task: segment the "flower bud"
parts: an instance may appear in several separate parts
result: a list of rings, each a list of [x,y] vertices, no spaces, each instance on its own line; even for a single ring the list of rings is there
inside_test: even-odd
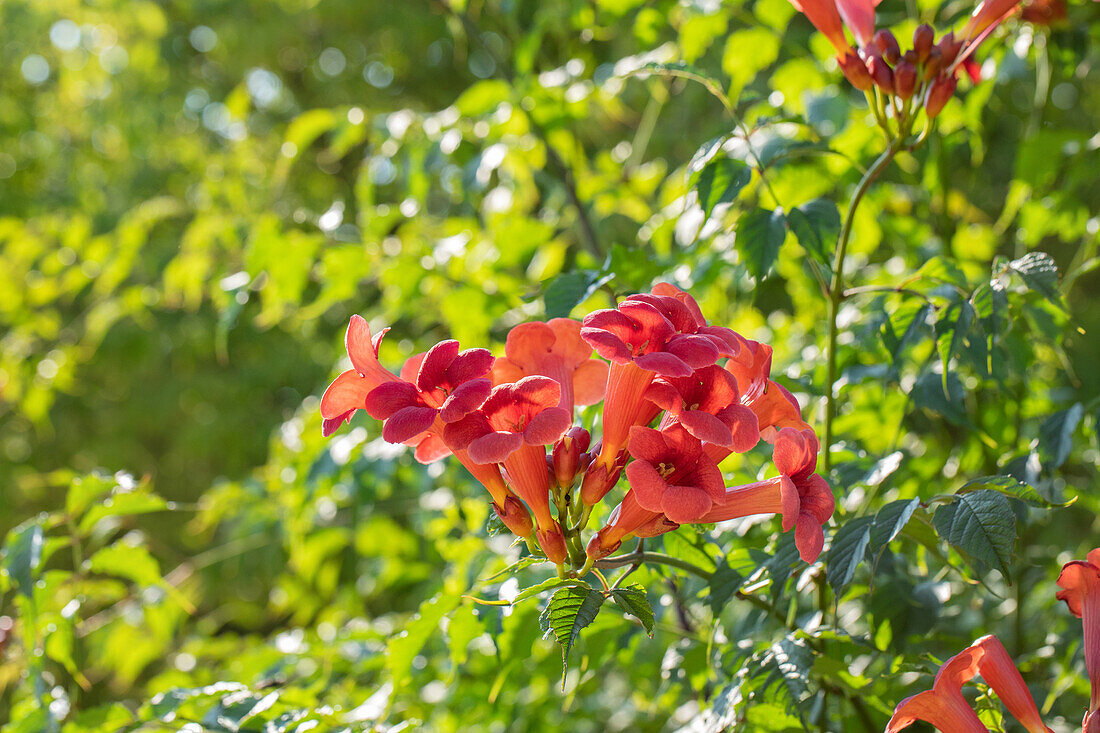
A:
[[[926,60],[933,46],[934,40],[934,30],[929,24],[922,24],[914,31],[913,42],[913,49],[916,53],[918,57],[918,61],[922,63]]]
[[[585,472],[581,488],[581,500],[584,505],[591,507],[600,501],[619,479],[625,459],[625,454],[609,470],[605,463],[598,460],[591,463]]]
[[[867,62],[867,69],[875,84],[885,93],[890,94],[894,93],[893,74],[889,66],[881,56],[872,56]]]
[[[934,46],[930,51],[928,58],[926,60],[922,77],[922,81],[929,82],[940,74],[944,67],[941,49]]]
[[[912,97],[916,87],[917,81],[917,72],[916,67],[906,61],[901,61],[894,69],[893,73],[894,77],[894,86],[897,96],[903,100],[907,100]]]
[[[564,536],[555,522],[555,528],[547,530],[537,530],[536,535],[539,545],[546,554],[548,559],[556,564],[563,564],[568,558]]]
[[[610,532],[610,526],[605,526],[598,531],[591,539],[586,548],[586,553],[588,557],[595,560],[599,560],[615,552],[621,545],[621,540],[610,542],[605,542],[605,535]]]
[[[952,96],[956,88],[956,78],[940,75],[933,83],[929,90],[927,98],[925,102],[925,109],[929,118],[933,118],[937,116]]]
[[[559,486],[564,489],[572,488],[579,468],[582,454],[588,449],[590,442],[590,436],[587,430],[579,426],[574,426],[554,444],[552,451],[552,463],[553,473]]]
[[[861,91],[867,91],[871,89],[873,85],[873,81],[862,59],[861,59],[851,51],[843,58],[838,57],[837,60],[842,71],[851,84],[857,89]]]
[[[515,495],[509,495],[506,499],[503,507],[493,502],[493,509],[504,525],[518,537],[525,538],[530,536],[534,528],[529,512],[524,504]]]
[[[949,67],[955,60],[964,43],[954,38],[953,32],[949,32],[943,37],[938,45],[942,55],[942,61],[944,68]]]
[[[896,63],[901,54],[899,45],[897,40],[893,33],[887,29],[880,29],[873,35],[873,42],[887,62],[891,64]]]

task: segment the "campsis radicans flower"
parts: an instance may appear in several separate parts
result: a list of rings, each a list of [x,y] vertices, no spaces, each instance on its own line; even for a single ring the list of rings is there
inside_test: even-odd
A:
[[[645,393],[646,398],[665,412],[661,428],[677,424],[700,441],[705,441],[740,453],[747,452],[759,442],[759,432],[756,414],[741,402],[734,375],[715,364],[697,370],[689,377],[669,378],[660,377],[654,380]]]
[[[1064,565],[1056,583],[1062,589],[1056,593],[1056,599],[1065,601],[1070,612],[1075,616],[1082,619],[1084,639],[1085,661],[1091,685],[1090,705],[1083,722],[1083,733],[1100,733],[1100,677],[1100,547],[1089,552],[1084,561],[1073,561]]]
[[[322,431],[324,436],[329,436],[344,423],[350,421],[356,410],[364,408],[367,395],[378,386],[388,382],[399,381],[398,377],[381,365],[378,358],[378,350],[382,339],[389,329],[384,329],[372,337],[371,330],[365,319],[358,315],[352,315],[345,336],[345,347],[353,368],[343,372],[329,385],[321,399],[320,409],[323,420]]]
[[[945,662],[935,677],[932,689],[907,698],[898,705],[886,728],[886,733],[897,733],[918,720],[926,721],[944,733],[988,733],[988,730],[968,704],[961,691],[962,685],[978,675],[991,687],[1008,710],[1029,733],[1053,733],[1042,721],[1032,696],[1008,653],[996,636],[986,636],[977,640],[969,647]]]

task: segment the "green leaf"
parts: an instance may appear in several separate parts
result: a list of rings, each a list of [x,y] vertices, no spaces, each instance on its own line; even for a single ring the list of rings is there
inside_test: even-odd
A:
[[[869,516],[854,517],[836,531],[826,559],[826,578],[838,600],[852,580],[859,565],[864,559],[869,542],[874,518]]]
[[[116,485],[112,478],[98,473],[93,473],[82,476],[78,476],[73,479],[66,495],[66,513],[75,520],[90,505],[96,500],[110,492]]]
[[[654,614],[643,587],[637,584],[626,587],[613,589],[611,593],[612,599],[624,612],[633,616],[641,622],[647,633],[651,636],[655,620]]]
[[[735,244],[749,273],[758,281],[766,278],[773,266],[786,236],[786,222],[782,211],[754,208],[743,215],[738,222],[737,226]]]
[[[752,170],[745,162],[727,157],[723,154],[718,154],[705,165],[702,170],[692,176],[690,184],[697,192],[700,206],[703,208],[706,218],[710,217],[717,204],[732,202],[751,180]]]
[[[398,689],[407,682],[411,674],[413,660],[434,633],[438,630],[443,617],[458,605],[459,596],[451,594],[439,594],[420,605],[418,612],[405,626],[403,630],[389,640],[386,650],[386,667],[392,678],[394,688]]]
[[[1033,487],[1027,483],[1019,480],[1013,476],[1005,475],[997,475],[978,478],[968,482],[958,490],[957,494],[962,494],[983,489],[998,491],[1006,496],[1020,500],[1030,505],[1043,508],[1062,507],[1072,504],[1076,499],[1062,503],[1052,501],[1043,496]]]
[[[1015,516],[1007,498],[998,491],[985,489],[958,495],[955,501],[939,508],[935,513],[933,522],[938,535],[968,557],[975,568],[982,571],[989,567],[996,567],[1006,578],[1010,580],[1009,565],[1016,537]]]
[[[81,532],[87,532],[104,518],[130,516],[167,510],[171,508],[165,500],[158,496],[142,491],[127,493],[115,493],[101,504],[93,506],[87,511],[80,523]]]
[[[614,274],[586,271],[576,271],[561,274],[554,278],[544,291],[543,298],[546,318],[568,317],[575,307],[590,297],[594,292],[612,279]]]
[[[39,522],[30,522],[12,530],[8,535],[2,554],[2,568],[5,579],[19,592],[26,596],[30,597],[33,591],[33,584],[39,575],[43,562],[44,529]]]
[[[712,612],[716,615],[721,611],[744,582],[745,578],[741,573],[731,567],[724,557],[714,572],[710,580],[708,597]]]
[[[693,533],[689,534],[687,529],[681,529],[665,534],[663,538],[665,552],[673,557],[684,560],[709,572],[713,572],[717,566],[715,559],[706,550],[703,540]]]
[[[548,590],[564,586],[580,586],[589,587],[584,582],[576,579],[552,577],[536,585],[521,590],[512,601],[513,605],[537,596],[541,593]]]
[[[936,331],[939,335],[937,344],[942,364],[943,385],[944,395],[948,394],[947,378],[950,372],[949,368],[952,357],[959,354],[969,334],[975,318],[975,310],[969,301],[960,301],[949,308],[943,319],[936,324]],[[948,325],[943,325],[952,319],[954,315],[954,321]],[[950,332],[950,339],[946,336]]]
[[[96,573],[124,578],[143,586],[153,586],[162,584],[159,564],[146,548],[117,542],[98,551],[88,559],[89,569]]]
[[[1043,467],[1047,471],[1055,470],[1065,463],[1072,450],[1073,444],[1073,436],[1084,414],[1084,406],[1080,403],[1076,403],[1070,407],[1053,414],[1042,423],[1039,429],[1039,441],[1038,448]]]
[[[794,565],[801,561],[799,552],[795,543],[794,532],[787,532],[778,537],[773,556],[764,564],[773,581],[772,594],[777,600],[781,595]]]
[[[563,676],[563,684],[569,654],[582,629],[591,624],[605,601],[604,595],[589,586],[563,588],[556,592],[539,618],[540,625],[545,636],[553,635],[562,648]]]
[[[871,553],[877,556],[904,528],[920,504],[920,500],[915,498],[907,500],[898,500],[891,502],[880,509],[875,516],[873,525],[871,529],[869,546]]]
[[[1032,252],[1020,258],[1009,262],[1007,266],[1010,270],[1018,275],[1029,289],[1038,293],[1059,307],[1063,308],[1062,298],[1058,290],[1058,270],[1053,260],[1048,254],[1041,252]]]
[[[831,263],[831,254],[841,227],[841,219],[839,211],[834,203],[828,199],[817,198],[787,212],[787,222],[798,241],[809,254],[828,267]]]

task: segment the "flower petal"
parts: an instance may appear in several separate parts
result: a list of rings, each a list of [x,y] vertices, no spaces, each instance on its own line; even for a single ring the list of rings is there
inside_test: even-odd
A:
[[[494,360],[493,368],[490,374],[493,387],[503,384],[513,383],[528,375],[526,371],[506,357],[499,357]]]
[[[784,428],[779,433],[773,452],[773,460],[777,469],[783,474],[796,478],[812,473],[816,467],[818,447],[817,438],[811,430],[796,430],[792,428]]]
[[[786,475],[781,475],[780,480],[780,494],[782,510],[782,531],[786,532],[796,526],[800,512],[800,500],[796,484]]]
[[[490,394],[492,389],[490,380],[482,378],[464,382],[457,387],[444,402],[440,408],[440,416],[444,423],[454,422],[477,409],[484,403]]]
[[[676,356],[667,352],[657,351],[636,357],[633,362],[642,369],[653,372],[661,376],[672,377],[683,377],[690,376],[693,371],[692,367]]]
[[[474,440],[469,444],[468,452],[471,459],[477,463],[498,463],[502,462],[523,445],[523,438],[518,434],[510,432],[498,432],[489,433]]]
[[[517,325],[510,330],[506,339],[505,352],[508,358],[529,373],[536,373],[539,369],[539,364],[552,349],[556,338],[554,332],[548,324],[536,321]]]
[[[662,432],[643,426],[633,426],[629,432],[628,450],[631,456],[637,459],[654,463],[661,461],[669,451]]]
[[[563,408],[555,406],[543,410],[532,418],[523,432],[524,441],[529,445],[549,445],[558,440],[569,428],[572,420],[568,411]]]
[[[576,405],[584,406],[596,404],[604,399],[609,368],[607,363],[597,359],[588,359],[581,363],[573,373],[574,401]]]
[[[662,502],[664,493],[668,489],[668,485],[654,467],[649,463],[643,460],[634,460],[626,466],[625,471],[630,487],[639,506],[649,511],[658,512],[663,512]]]
[[[748,408],[741,405],[734,404],[719,413],[718,417],[730,428],[733,437],[732,448],[735,452],[744,453],[756,446],[761,436],[756,415]]]
[[[383,329],[373,340],[369,325],[366,320],[358,315],[352,315],[345,336],[345,347],[354,369],[363,376],[371,375],[379,366],[377,355],[377,347],[384,335],[389,329]]]
[[[490,373],[495,359],[488,350],[483,348],[471,348],[458,353],[447,368],[443,378],[446,384],[452,387],[460,386],[470,380],[482,377]]]
[[[334,419],[345,415],[354,410],[364,408],[367,395],[377,385],[362,377],[353,370],[347,370],[339,375],[329,386],[321,398],[320,407],[321,416],[325,419]]]
[[[328,437],[338,429],[343,423],[350,422],[355,410],[351,410],[334,418],[324,418],[322,424],[322,433],[323,437]]]
[[[388,442],[398,444],[406,442],[429,429],[435,420],[438,411],[433,408],[422,406],[409,406],[398,410],[386,420],[383,427],[382,438]]]
[[[553,351],[568,365],[574,368],[592,357],[592,348],[584,340],[581,335],[581,323],[572,319],[564,318],[554,318],[547,322],[555,337]]]
[[[688,432],[700,440],[730,448],[733,444],[733,434],[729,427],[721,420],[715,416],[700,410],[688,410],[680,414],[679,421]]]
[[[662,508],[665,515],[674,522],[681,524],[697,522],[705,513],[711,509],[713,502],[707,492],[694,486],[672,485],[665,492],[662,499]]]
[[[452,339],[440,342],[428,350],[420,366],[415,383],[418,389],[423,392],[427,392],[439,386],[443,380],[447,369],[458,354],[460,346],[458,341]]]
[[[414,456],[417,461],[422,464],[430,464],[451,454],[452,452],[444,442],[441,436],[428,433],[425,438],[416,445]]]
[[[460,420],[444,425],[443,438],[446,444],[454,451],[467,449],[473,440],[493,432],[491,427],[484,415],[475,412],[468,415]]]
[[[991,687],[1008,710],[1030,733],[1050,733],[1050,729],[1042,722],[1039,712],[1028,688],[1007,651],[996,636],[988,635],[976,641],[972,646],[979,647],[983,652],[979,668],[979,673],[985,682]]]
[[[835,0],[837,9],[842,20],[852,31],[860,46],[867,46],[871,41],[875,31],[874,5],[872,0]]]
[[[535,413],[544,409],[557,406],[560,400],[561,388],[558,382],[550,378],[538,375],[533,375],[524,378],[515,384],[512,389],[513,400],[518,404],[522,405],[525,413],[528,417],[532,417]]]
[[[714,364],[719,357],[719,352],[715,345],[709,337],[692,334],[679,334],[670,339],[664,349],[669,353],[675,355],[694,369],[706,367]]]
[[[424,405],[414,385],[401,381],[392,381],[378,386],[367,395],[363,406],[373,418],[381,420],[388,419],[399,410],[408,407]]]

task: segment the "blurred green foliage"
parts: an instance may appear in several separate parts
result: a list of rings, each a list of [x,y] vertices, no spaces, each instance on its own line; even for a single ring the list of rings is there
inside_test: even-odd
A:
[[[0,660],[0,715],[13,731],[181,730],[188,721],[209,730],[343,730],[421,722],[429,730],[723,730],[880,730],[897,700],[925,687],[935,664],[986,632],[1001,635],[1051,719],[1072,727],[1087,699],[1078,622],[1053,602],[1058,565],[1096,546],[1099,377],[1099,253],[1100,5],[1071,3],[1067,22],[1048,28],[1011,20],[978,51],[988,78],[948,105],[929,143],[890,166],[856,216],[848,273],[858,291],[842,307],[832,550],[808,570],[771,519],[666,536],[663,551],[710,564],[711,581],[645,566],[633,575],[657,611],[653,637],[619,613],[602,612],[579,636],[561,692],[559,648],[538,627],[540,598],[509,607],[476,605],[546,578],[538,567],[486,580],[519,556],[504,537],[487,538],[488,501],[457,466],[419,467],[361,415],[332,440],[321,440],[316,397],[340,367],[342,330],[353,312],[393,329],[381,351],[390,366],[448,336],[498,350],[510,326],[535,317],[583,313],[665,278],[691,290],[710,320],[775,345],[776,371],[821,426],[826,308],[814,273],[832,250],[833,215],[883,144],[862,102],[828,60],[828,45],[785,0],[580,0],[380,3],[297,0],[159,2],[51,0],[0,4],[0,501],[6,505],[3,610],[17,621]],[[886,1],[877,14],[902,37],[922,20],[947,28],[971,11],[967,4]],[[990,508],[1004,525],[997,542],[948,546],[957,514]],[[692,158],[719,137],[726,171],[702,185]],[[717,79],[736,116],[681,71]],[[763,608],[733,597],[739,588],[764,600]]]

